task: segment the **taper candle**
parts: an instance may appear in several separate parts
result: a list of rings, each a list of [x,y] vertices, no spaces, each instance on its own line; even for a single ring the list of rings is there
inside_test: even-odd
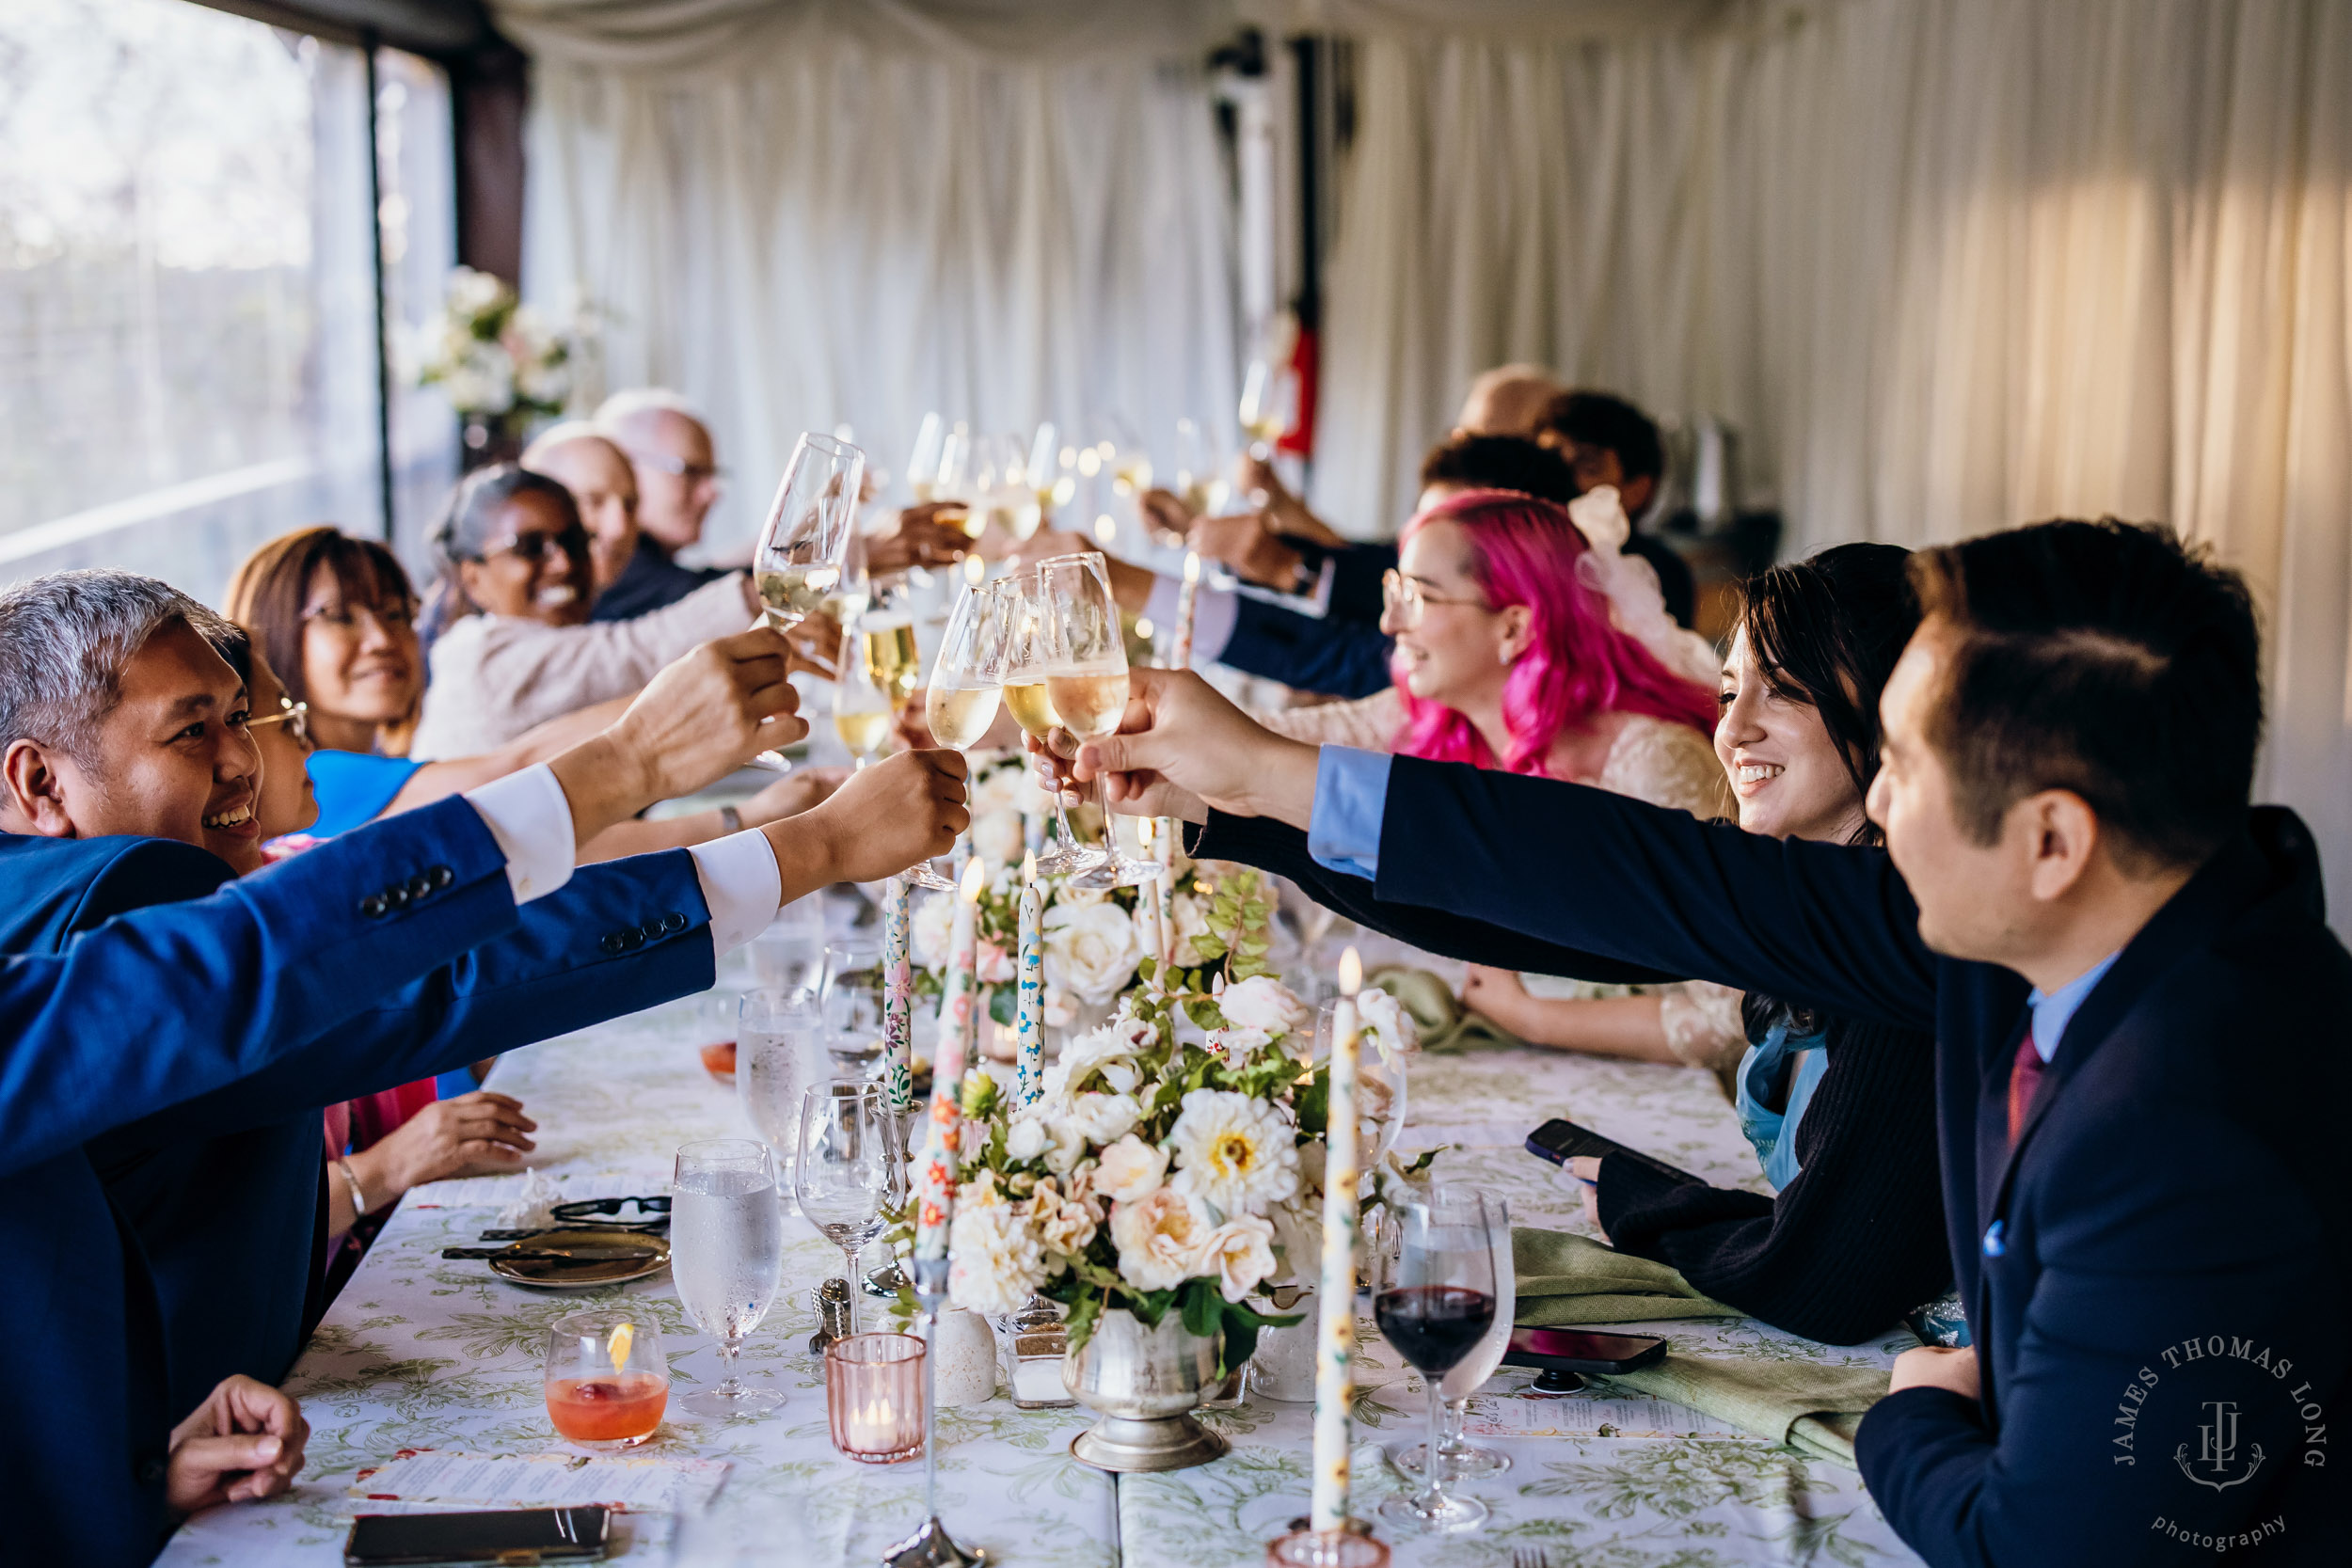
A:
[[[1327,1101],[1322,1274],[1319,1291],[1319,1346],[1312,1455],[1311,1530],[1320,1535],[1343,1529],[1349,1513],[1352,1365],[1355,1328],[1355,1257],[1359,1199],[1357,1069],[1359,1039],[1355,997],[1361,984],[1361,963],[1356,948],[1348,947],[1340,966],[1341,999],[1335,1010]]]
[[[1022,888],[1018,909],[1016,978],[1016,1018],[1020,1099],[1023,1104],[1034,1103],[1041,1095],[1042,1072],[1041,934],[1042,888],[1037,879],[1035,850],[1025,854],[1021,869]]]
[[[1189,668],[1194,631],[1195,611],[1201,564],[1198,552],[1187,549],[1180,592],[1171,649],[1170,667],[1181,670]]]
[[[911,886],[903,878],[889,878],[884,886],[884,930],[883,974],[885,990],[884,1039],[886,1097],[893,1111],[902,1115],[913,1108],[911,1064],[911,1012],[913,981],[910,950]]]
[[[957,897],[933,1066],[930,1117],[921,1168],[914,1257],[918,1259],[946,1259],[956,1182],[962,1075],[970,1053],[977,1007],[975,984],[977,905],[986,879],[985,863],[976,855],[965,865]]]

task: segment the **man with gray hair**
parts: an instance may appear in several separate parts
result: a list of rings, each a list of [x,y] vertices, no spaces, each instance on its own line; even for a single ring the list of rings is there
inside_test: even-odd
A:
[[[700,787],[757,750],[800,733],[780,635],[756,628],[707,645],[660,675],[612,727],[547,764],[352,832],[243,879],[206,848],[253,834],[262,763],[250,737],[245,685],[203,639],[217,619],[164,585],[118,570],[56,574],[0,591],[0,1243],[19,1286],[0,1298],[0,1340],[40,1349],[14,1369],[17,1400],[44,1419],[0,1425],[0,1469],[17,1483],[9,1544],[34,1560],[130,1565],[152,1558],[177,1500],[252,1494],[268,1477],[191,1483],[170,1420],[216,1398],[229,1373],[279,1379],[301,1345],[319,1198],[319,1107],[708,986],[716,956],[765,927],[781,903],[835,879],[872,879],[946,848],[963,824],[961,763],[937,752],[892,758],[803,816],[695,848],[573,869],[578,844],[649,803]]]
[[[684,566],[674,558],[699,541],[707,514],[721,493],[723,470],[715,463],[710,433],[694,405],[667,388],[644,388],[615,392],[598,407],[592,428],[625,454],[633,469],[639,533],[633,556],[616,579],[600,594],[592,619],[606,621],[630,619],[677,601],[725,571]]]

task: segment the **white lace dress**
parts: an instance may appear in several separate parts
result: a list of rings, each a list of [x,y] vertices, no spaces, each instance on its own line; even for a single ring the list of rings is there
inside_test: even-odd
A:
[[[1634,714],[1623,723],[1594,785],[1656,805],[1685,810],[1704,818],[1735,816],[1735,805],[1709,739],[1689,726]],[[1656,987],[1583,987],[1591,994],[1655,993],[1661,997],[1661,1022],[1669,1049],[1681,1062],[1715,1072],[1737,1061],[1747,1044],[1740,1013],[1740,990],[1709,982],[1689,981]],[[1405,721],[1401,701],[1393,688],[1355,701],[1259,713],[1256,717],[1270,729],[1295,739],[1376,751],[1391,751]]]

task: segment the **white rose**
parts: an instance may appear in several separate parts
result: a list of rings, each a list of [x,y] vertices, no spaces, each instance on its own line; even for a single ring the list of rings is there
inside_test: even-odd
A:
[[[1009,812],[1018,816],[1025,792],[1025,782],[1027,768],[1016,764],[995,766],[983,769],[974,780],[970,790],[969,809],[975,817],[1000,812]]]
[[[1057,907],[1082,908],[1097,906],[1109,901],[1109,894],[1107,889],[1075,887],[1063,882],[1057,886],[1052,901]]]
[[[490,310],[499,304],[504,293],[505,285],[494,275],[469,267],[460,266],[453,271],[448,281],[446,297],[453,311],[467,316],[478,316]]]
[[[1067,994],[1055,986],[1042,987],[1042,1022],[1047,1027],[1065,1028],[1074,1022],[1076,1013]]]
[[[1031,1203],[1033,1221],[1045,1248],[1067,1256],[1080,1253],[1090,1243],[1098,1230],[1098,1219],[1090,1204],[1064,1197],[1058,1193],[1052,1178],[1040,1182]]]
[[[1136,1202],[1114,1204],[1108,1225],[1119,1254],[1119,1274],[1131,1285],[1141,1291],[1170,1289],[1201,1271],[1204,1243],[1212,1228],[1205,1212],[1190,1196],[1164,1185]]]
[[[1226,1216],[1263,1213],[1269,1206],[1291,1196],[1299,1185],[1299,1162],[1294,1127],[1280,1107],[1239,1093],[1202,1088],[1189,1091],[1168,1137],[1177,1171],[1169,1185],[1197,1196]]]
[[[1254,1287],[1273,1275],[1277,1264],[1271,1246],[1274,1226],[1265,1218],[1245,1215],[1232,1218],[1211,1233],[1204,1246],[1204,1271],[1216,1273],[1221,1291],[1228,1302],[1238,1303]]]
[[[1140,1117],[1142,1108],[1133,1096],[1126,1094],[1080,1093],[1073,1098],[1066,1114],[1066,1119],[1082,1133],[1087,1142],[1099,1147],[1110,1145],[1127,1133]]]
[[[999,1201],[959,1205],[950,1227],[949,1295],[955,1305],[988,1316],[1017,1311],[1045,1280],[1048,1273],[1039,1238],[1025,1215]]]
[[[1235,1027],[1263,1029],[1269,1037],[1312,1030],[1315,1012],[1279,981],[1268,975],[1257,975],[1227,987],[1218,999],[1218,1006],[1228,1022]]]
[[[910,932],[916,966],[937,972],[946,966],[952,937],[953,899],[946,895],[924,897],[915,905],[910,924]]]
[[[1017,812],[1003,809],[989,811],[975,807],[970,831],[975,850],[993,865],[1018,866],[1025,853],[1024,823]]]
[[[1019,1162],[1033,1161],[1043,1155],[1051,1140],[1051,1134],[1043,1119],[1036,1116],[1024,1114],[1014,1117],[1008,1128],[1006,1152],[1009,1159]]]
[[[1204,960],[1192,939],[1208,935],[1207,903],[1189,893],[1177,893],[1172,899],[1173,926],[1170,947],[1170,961],[1179,967],[1191,968],[1200,966]]]
[[[1136,1202],[1163,1184],[1168,1163],[1168,1152],[1130,1133],[1104,1148],[1091,1179],[1092,1188],[1118,1202]]]
[[[1228,1028],[1209,1031],[1206,1048],[1231,1065],[1238,1066],[1246,1063],[1260,1050],[1271,1042],[1271,1037],[1262,1028]]]
[[[1060,901],[1042,920],[1043,971],[1047,981],[1092,1004],[1105,1003],[1131,981],[1140,954],[1131,919],[1124,910],[1112,903],[1075,906]]]
[[[1312,1284],[1319,1278],[1322,1248],[1322,1228],[1320,1215],[1312,1204],[1303,1201],[1278,1205],[1268,1214],[1280,1258],[1281,1274],[1274,1276],[1278,1281]]]
[[[1157,1039],[1153,1027],[1123,1011],[1114,1020],[1082,1035],[1066,1045],[1057,1064],[1064,1085],[1074,1088],[1085,1085],[1099,1070],[1122,1092],[1134,1086],[1134,1073],[1129,1060]],[[1118,1083],[1115,1069],[1124,1069],[1125,1083]]]
[[[1358,993],[1357,1007],[1362,1028],[1369,1034],[1384,1064],[1393,1066],[1402,1054],[1417,1050],[1420,1042],[1417,1024],[1392,994],[1377,987],[1366,987]]]

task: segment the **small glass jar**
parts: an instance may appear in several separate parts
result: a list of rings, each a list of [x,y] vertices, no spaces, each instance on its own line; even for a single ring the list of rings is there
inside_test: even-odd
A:
[[[830,1434],[835,1449],[855,1462],[890,1465],[919,1456],[924,1444],[923,1369],[926,1347],[918,1337],[892,1333],[867,1333],[835,1340],[825,1349],[826,1388]]]
[[[642,1445],[657,1433],[665,1410],[670,1379],[658,1326],[650,1316],[622,1307],[568,1314],[550,1326],[545,1368],[545,1399],[557,1433],[583,1449],[608,1450]]]

